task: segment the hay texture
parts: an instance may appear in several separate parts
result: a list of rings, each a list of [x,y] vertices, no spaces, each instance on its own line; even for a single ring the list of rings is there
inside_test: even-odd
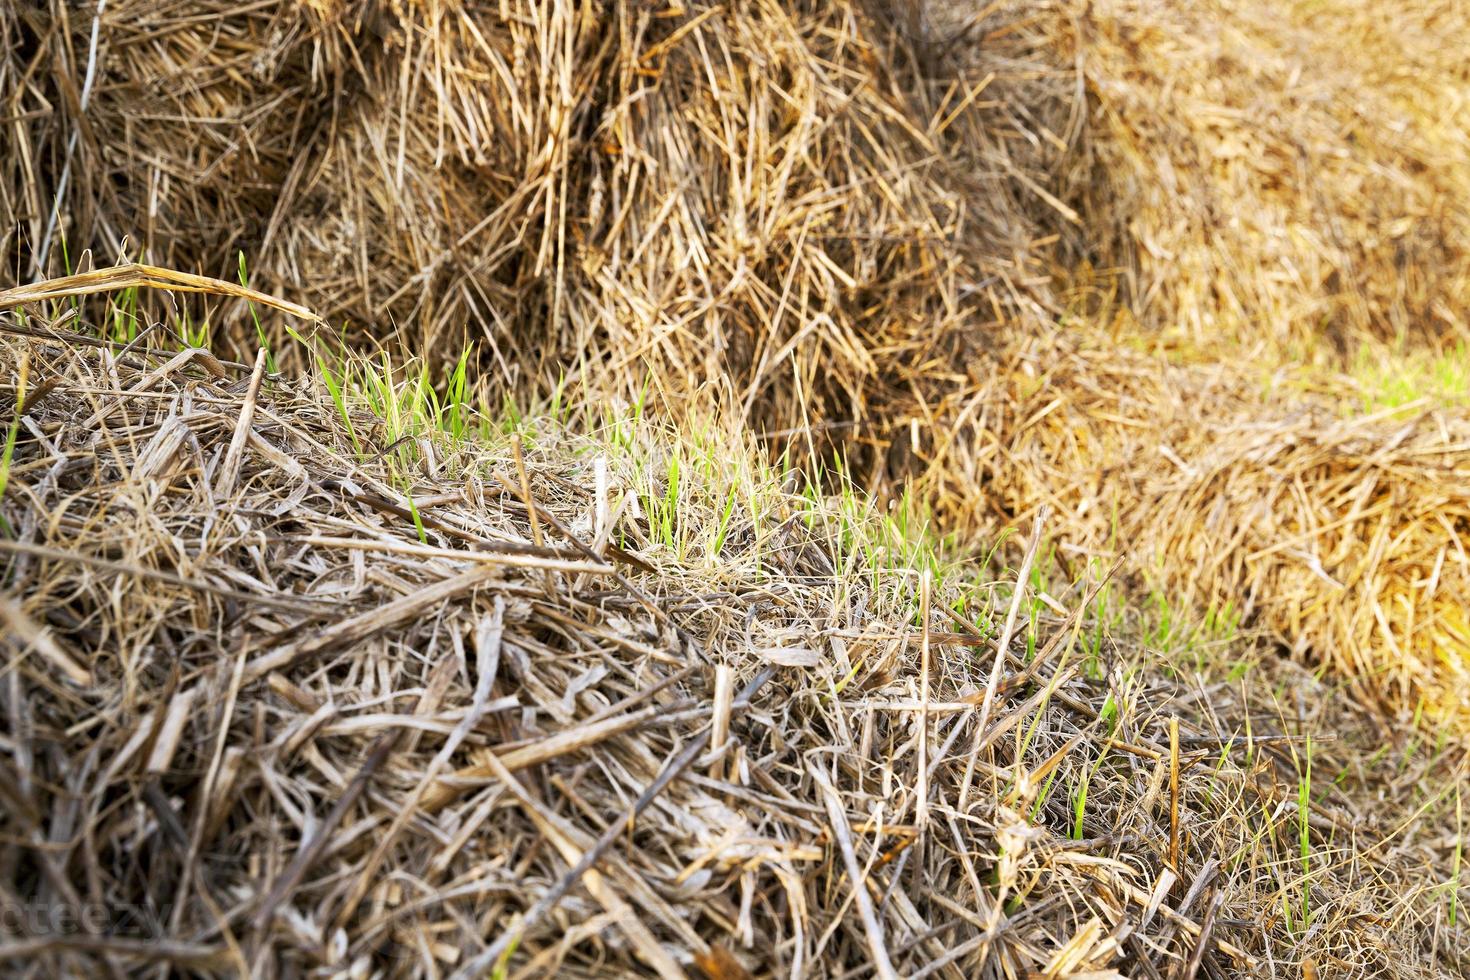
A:
[[[1362,337],[1432,343],[1467,335],[1470,303],[1470,73],[1463,52],[1470,16],[1463,3],[1399,3],[1387,18],[1373,5],[1348,1],[1274,3],[1238,0],[1177,4],[1138,0],[1098,0],[1071,6],[1055,24],[1059,56],[1076,58],[1093,104],[1075,201],[1086,222],[1075,255],[1101,268],[1122,270],[1134,313],[1150,327],[1181,335],[1208,349],[1222,338],[1311,358],[1317,350],[1352,351]]]
[[[956,509],[986,486],[993,519],[1024,522],[1042,506],[1051,506],[1063,550],[1078,556],[1127,552],[1141,595],[1159,589],[1184,606],[1236,615],[1265,626],[1291,649],[1337,669],[1359,698],[1403,720],[1425,709],[1460,732],[1470,727],[1470,634],[1463,609],[1470,592],[1470,480],[1470,422],[1463,408],[1421,401],[1365,413],[1354,380],[1286,369],[1265,376],[1238,365],[1183,364],[1127,346],[1101,330],[1081,328],[1019,341],[977,406],[976,428],[991,435],[976,451],[952,452],[935,463],[928,477]]]
[[[1362,728],[1351,706],[1309,694],[1310,711],[1280,710],[1254,686],[1172,680],[1111,641],[1088,665],[1075,646],[1087,594],[1062,595],[1073,611],[1032,615],[1028,646],[1005,591],[970,615],[953,615],[956,585],[878,575],[841,542],[873,518],[850,514],[847,525],[766,477],[746,476],[725,533],[715,537],[727,477],[686,477],[672,524],[637,489],[679,443],[631,425],[607,443],[523,430],[523,443],[455,443],[426,430],[405,440],[353,399],[345,417],[321,387],[142,342],[127,349],[70,330],[42,308],[7,320],[0,379],[12,425],[0,551],[6,670],[0,689],[0,824],[7,838],[0,887],[7,908],[101,910],[83,926],[7,916],[0,960],[66,974],[99,970],[286,974],[319,970],[406,975],[645,975],[1116,976],[1184,969],[1186,976],[1253,975],[1263,962],[1340,964],[1361,975],[1453,976],[1464,936],[1438,920],[1449,833],[1400,836],[1387,818],[1401,790],[1344,777],[1295,810],[1305,751],[1326,774],[1347,764],[1329,740],[1309,749],[1299,732]],[[1405,764],[1404,795],[1448,756]]]
[[[6,116],[3,150],[9,172],[0,236],[6,270],[23,281],[75,267],[89,248],[104,265],[123,253],[193,272],[233,277],[240,248],[252,254],[283,196],[283,189],[343,102],[352,12],[327,0],[232,4],[193,0],[106,0],[99,4],[11,4],[0,18],[8,43],[0,61],[11,82],[2,89]]]
[[[783,431],[810,421],[818,434],[860,435],[878,459],[932,397],[980,358],[995,324],[1048,310],[1044,267],[1033,258],[1046,221],[1069,209],[1043,187],[1048,161],[1063,158],[1069,126],[1080,125],[1072,74],[1050,70],[1044,41],[1016,5],[959,5],[918,16],[862,3],[638,4],[452,2],[219,4],[210,0],[111,0],[95,18],[53,3],[19,17],[20,43],[4,69],[17,76],[9,135],[20,160],[10,184],[6,266],[33,277],[54,200],[72,259],[89,246],[104,265],[128,242],[132,258],[231,279],[244,252],[252,285],[297,297],[354,337],[399,338],[426,357],[451,362],[472,342],[482,365],[510,390],[550,388],[565,374],[595,394],[640,392],[675,406],[724,398],[760,430]],[[95,74],[85,107],[68,92]],[[53,244],[47,272],[66,272]]]
[[[1247,3],[1175,10],[1148,4],[927,6],[910,15],[862,4],[639,5],[451,3],[110,3],[80,12],[58,5],[6,9],[9,168],[10,263],[23,272],[55,206],[69,249],[135,246],[227,279],[238,275],[237,250],[249,255],[251,283],[303,298],[340,328],[403,339],[430,361],[453,361],[472,340],[486,375],[522,394],[562,383],[592,404],[649,399],[690,419],[712,404],[769,438],[765,447],[827,461],[836,442],[862,485],[888,491],[912,478],[945,519],[982,534],[1072,487],[1082,548],[1124,547],[1172,564],[1177,592],[1258,615],[1295,648],[1311,650],[1410,710],[1421,693],[1460,700],[1463,578],[1456,439],[1429,419],[1401,438],[1397,422],[1339,423],[1330,404],[1290,409],[1250,397],[1251,380],[1171,371],[1121,353],[1007,358],[1063,307],[1037,260],[1051,240],[1132,269],[1131,316],[1241,348],[1455,332],[1465,303],[1464,69],[1435,46],[1459,25],[1455,10],[1412,5],[1382,39],[1349,4],[1292,7],[1280,18]],[[252,320],[236,302],[215,339],[242,358],[254,351]],[[1124,543],[1108,522],[1115,505],[1136,518]],[[1155,515],[1181,507],[1196,517],[1165,533]],[[1365,53],[1366,69],[1339,52],[1343,32]],[[1180,454],[1184,468],[1155,469],[1162,452]]]

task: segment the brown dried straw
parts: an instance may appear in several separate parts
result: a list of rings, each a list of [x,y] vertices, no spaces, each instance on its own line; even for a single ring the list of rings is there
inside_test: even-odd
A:
[[[855,442],[862,465],[902,470],[910,422],[981,357],[995,324],[1048,309],[1040,226],[1071,210],[1044,187],[1082,118],[1073,70],[1057,70],[1023,3],[961,5],[912,17],[883,6],[844,2],[658,5],[436,1],[386,4],[273,0],[241,6],[210,0],[110,0],[97,18],[79,17],[58,1],[10,18],[17,45],[0,68],[17,78],[8,109],[15,162],[7,187],[5,266],[30,279],[43,249],[65,234],[69,256],[127,254],[221,279],[237,278],[237,251],[247,256],[251,285],[300,297],[335,325],[380,338],[396,335],[424,357],[453,362],[467,341],[477,343],[482,364],[509,389],[547,389],[565,374],[592,394],[641,392],[676,407],[713,396],[735,403],[753,425],[806,452],[832,436]],[[222,353],[248,359],[257,341],[244,315],[222,319],[245,328]],[[98,82],[84,111],[69,91],[90,59]],[[59,199],[60,231],[48,239],[45,218]],[[76,177],[61,194],[60,172],[71,157]],[[93,18],[98,26],[95,58],[87,59]],[[788,435],[808,421],[817,440]],[[53,246],[49,273],[65,272]]]
[[[1470,10],[1465,4],[1415,0],[1394,5],[1392,16],[1362,0],[1218,0],[1181,4],[1136,0],[1088,0],[1063,6],[1052,27],[1062,59],[1075,59],[1085,77],[1093,109],[1072,198],[1085,219],[1076,254],[1100,268],[1123,269],[1133,310],[1150,328],[1184,336],[1208,350],[1227,340],[1270,347],[1294,358],[1353,351],[1365,337],[1433,343],[1470,335],[1470,74],[1461,42],[1470,34]]]
[[[1020,339],[979,404],[975,427],[991,435],[978,451],[954,452],[937,458],[929,478],[956,510],[982,499],[994,517],[1019,522],[1046,507],[1067,561],[1127,551],[1138,595],[1161,589],[1176,608],[1226,612],[1266,627],[1292,650],[1334,667],[1360,699],[1403,721],[1424,711],[1458,732],[1470,731],[1470,626],[1464,610],[1470,591],[1470,419],[1463,408],[1420,401],[1364,413],[1361,390],[1351,378],[1287,370],[1264,376],[1241,365],[1171,364],[1166,356],[1119,345],[1108,333],[1088,328]]]
[[[408,469],[378,420],[352,403],[353,441],[324,391],[245,368],[215,373],[155,345],[157,330],[129,349],[83,342],[35,307],[23,331],[0,338],[0,388],[15,424],[1,511],[5,667],[0,684],[0,901],[45,915],[0,917],[0,960],[51,972],[306,972],[556,975],[861,976],[887,961],[899,976],[1216,976],[1333,966],[1345,975],[1452,976],[1463,969],[1464,930],[1443,920],[1454,810],[1414,792],[1463,774],[1458,753],[1404,755],[1401,781],[1352,770],[1371,731],[1357,710],[1277,663],[1230,683],[1190,674],[1109,638],[1090,661],[1076,643],[1099,583],[1053,597],[1007,649],[992,646],[990,611],[956,612],[963,579],[934,583],[934,620],[916,625],[918,582],[879,576],[842,543],[837,511],[763,477],[744,488],[723,543],[670,550],[636,502],[645,473],[677,437],[652,428],[613,444],[547,427],[523,442],[455,444],[425,433]],[[700,531],[719,519],[723,497],[692,477],[678,503],[679,526]],[[719,667],[732,670],[741,691],[720,697]],[[719,453],[726,466],[750,457],[737,439]],[[55,915],[100,910],[83,928]],[[1272,701],[1283,687],[1300,693],[1295,707]],[[520,455],[528,479],[505,479]],[[979,685],[994,662],[994,697]],[[917,677],[928,645],[932,676]]]

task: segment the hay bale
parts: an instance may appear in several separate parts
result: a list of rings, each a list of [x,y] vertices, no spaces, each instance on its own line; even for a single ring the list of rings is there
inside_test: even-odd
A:
[[[1173,486],[1154,490],[1158,510],[1179,520],[1159,541],[1167,560],[1200,573],[1192,584],[1202,600],[1219,606],[1244,599],[1246,615],[1256,612],[1284,638],[1354,680],[1358,695],[1407,719],[1420,711],[1462,730],[1470,729],[1470,627],[1463,604],[1470,591],[1470,558],[1463,548],[1470,521],[1470,418],[1464,413],[1428,410],[1409,415],[1343,419],[1322,404],[1282,417],[1238,417],[1205,428],[1205,447],[1186,461],[1192,472]]]
[[[1463,539],[1470,516],[1470,419],[1462,408],[1420,403],[1366,415],[1348,377],[1315,382],[1315,390],[1287,371],[1267,381],[1239,364],[1177,364],[1122,344],[1105,332],[1085,329],[1016,343],[1004,372],[977,401],[984,406],[976,425],[993,435],[977,452],[953,453],[934,468],[947,482],[950,500],[984,486],[992,520],[1021,521],[1045,504],[1057,514],[1058,538],[1077,554],[1129,552],[1140,595],[1159,589],[1182,608],[1230,610],[1268,628],[1290,648],[1336,670],[1364,701],[1404,719],[1421,711],[1460,730],[1470,730],[1470,634],[1462,611],[1470,577]]]
[[[51,972],[317,970],[482,976],[510,949],[510,968],[570,975],[839,975],[889,960],[893,974],[1160,970],[1193,957],[1215,971],[1318,957],[1408,978],[1453,975],[1458,934],[1436,921],[1442,813],[1424,814],[1421,835],[1360,817],[1411,805],[1433,759],[1418,760],[1401,786],[1327,783],[1296,827],[1294,749],[1304,732],[1362,726],[1350,705],[1314,698],[1319,715],[1263,721],[1254,688],[1216,687],[1209,698],[1154,668],[1092,672],[1068,652],[1079,618],[1034,616],[1036,657],[1019,634],[988,641],[1005,608],[951,619],[967,581],[937,582],[927,621],[909,574],[882,575],[862,558],[903,542],[852,543],[877,516],[784,491],[739,441],[710,447],[674,497],[648,477],[695,444],[629,419],[611,443],[539,428],[522,461],[508,444],[457,443],[428,428],[401,434],[349,390],[346,420],[323,390],[156,345],[157,330],[128,349],[67,331],[33,306],[29,320],[0,320],[0,392],[17,424],[1,506],[5,680],[0,686],[0,894],[11,907],[47,913],[0,923],[0,962],[25,960]],[[1321,852],[1311,876],[1315,929],[1296,931],[1275,914],[1297,875],[1302,834]],[[1361,908],[1402,908],[1408,925],[1362,937]],[[674,499],[672,546],[636,500]],[[1357,749],[1317,745],[1318,772],[1334,773]],[[1251,751],[1232,739],[1251,718]],[[982,698],[994,664],[997,697]]]
[[[997,304],[1009,312],[1031,226],[1002,177],[974,172],[941,149],[951,114],[994,146],[1005,141],[996,129],[981,133],[972,115],[984,78],[969,69],[952,76],[946,112],[937,111],[935,85],[903,56],[898,25],[877,20],[855,4],[759,5],[723,17],[691,10],[691,29],[675,43],[655,44],[629,58],[656,77],[626,76],[606,128],[616,151],[600,173],[610,203],[581,265],[588,277],[582,301],[567,308],[581,330],[595,330],[619,364],[643,357],[672,396],[680,384],[712,383],[760,426],[867,420],[882,438],[894,412],[888,402],[932,387],[946,369],[977,356]],[[631,206],[627,220],[619,223],[613,202]]]
[[[657,6],[436,0],[387,4],[274,2],[235,9],[209,0],[113,1],[99,20],[96,93],[84,114],[56,93],[80,76],[92,24],[57,7],[30,16],[51,44],[35,53],[54,106],[28,141],[50,162],[14,185],[53,198],[67,138],[79,131],[75,181],[60,209],[72,254],[88,246],[109,258],[126,239],[153,261],[232,278],[239,250],[250,259],[252,285],[293,295],[356,335],[401,338],[433,359],[452,360],[472,341],[506,389],[547,389],[565,372],[595,396],[638,393],[652,377],[655,398],[673,406],[722,398],[759,428],[782,432],[810,422],[818,435],[858,436],[865,466],[902,468],[906,452],[886,453],[978,357],[996,323],[1048,310],[1044,270],[1033,262],[1041,214],[1063,205],[1042,188],[1046,161],[1063,158],[1073,75],[1054,70],[1021,5],[950,5],[916,21],[858,2]],[[5,261],[29,269],[37,217]]]
[[[1030,129],[1059,111],[1053,101],[1012,111],[1016,100],[1070,92],[1070,75],[1049,70],[1036,32],[995,30],[982,49],[957,43],[1020,18],[1012,7],[960,8],[918,37],[892,13],[853,3],[647,6],[436,2],[397,6],[361,99],[311,170],[267,246],[266,268],[331,318],[351,321],[382,337],[392,324],[413,350],[449,359],[471,340],[506,388],[549,389],[563,373],[592,396],[635,395],[651,382],[654,399],[677,410],[723,402],[760,429],[788,432],[809,422],[819,440],[857,435],[864,464],[882,468],[894,438],[928,415],[927,404],[981,355],[990,327],[1049,303],[1031,262],[1039,212],[1056,205],[1018,181],[1041,168]],[[803,453],[815,445],[785,436]]]
[[[1462,50],[1448,39],[1470,36],[1470,18],[1463,4],[1415,2],[1397,5],[1392,19],[1360,2],[1266,3],[1238,0],[1169,5],[1145,0],[1101,0],[1076,5],[1053,26],[1063,50],[1069,49],[1085,73],[1092,106],[1083,174],[1074,191],[1087,225],[1071,255],[1101,268],[1122,269],[1134,311],[1152,328],[1180,334],[1209,350],[1221,340],[1266,341],[1292,357],[1355,350],[1361,336],[1434,342],[1470,332],[1470,82]]]

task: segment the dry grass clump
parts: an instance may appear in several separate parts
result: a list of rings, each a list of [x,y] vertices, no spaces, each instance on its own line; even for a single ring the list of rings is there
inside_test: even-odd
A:
[[[1199,610],[1227,611],[1264,625],[1295,650],[1339,669],[1361,700],[1405,717],[1422,709],[1464,731],[1470,723],[1470,625],[1463,610],[1470,591],[1470,422],[1463,409],[1420,401],[1364,413],[1350,378],[1338,377],[1309,388],[1290,370],[1266,378],[1234,365],[1171,364],[1094,330],[1080,330],[1019,342],[985,396],[978,425],[996,435],[976,453],[950,455],[937,462],[932,479],[948,481],[951,496],[988,486],[987,502],[1007,520],[1025,520],[1042,505],[1057,514],[1058,536],[1074,553],[1128,551],[1141,582]]]
[[[1320,338],[1349,353],[1365,336],[1420,341],[1466,336],[1470,303],[1470,76],[1461,42],[1470,32],[1466,6],[1429,0],[1394,5],[1390,18],[1374,5],[1348,0],[1263,3],[1247,0],[1170,4],[1139,0],[1100,0],[1072,6],[1054,28],[1074,51],[1094,103],[1087,144],[1092,169],[1075,188],[1086,223],[1077,252],[1099,266],[1122,268],[1135,312],[1152,327],[1179,331],[1207,348],[1223,336],[1310,354]]]
[[[0,377],[9,419],[0,545],[6,670],[0,688],[0,826],[11,844],[0,864],[1,923],[0,959],[56,972],[179,970],[484,975],[502,961],[510,974],[1077,975],[1243,975],[1310,962],[1341,975],[1450,976],[1465,966],[1446,797],[1413,795],[1461,763],[1453,753],[1403,755],[1403,782],[1385,782],[1349,743],[1363,719],[1298,677],[1169,675],[1147,652],[1118,644],[1083,613],[1100,580],[1039,600],[971,585],[926,559],[883,571],[883,554],[909,546],[862,504],[794,495],[738,444],[675,437],[634,416],[612,415],[597,439],[528,425],[485,443],[404,418],[415,384],[378,392],[294,383],[145,338],[128,349],[75,332],[75,316],[33,313],[23,324],[7,313]],[[1400,807],[1422,809],[1409,831],[1390,817]],[[931,593],[913,567],[938,570]]]

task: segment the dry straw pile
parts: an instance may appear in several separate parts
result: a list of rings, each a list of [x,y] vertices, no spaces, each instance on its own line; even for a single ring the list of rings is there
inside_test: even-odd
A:
[[[1096,314],[1063,339],[1031,330],[1013,339],[977,392],[955,392],[936,418],[978,419],[974,439],[937,443],[927,470],[932,494],[958,511],[973,502],[1007,520],[1051,502],[1067,526],[1057,534],[1076,548],[1132,552],[1137,583],[1259,620],[1295,650],[1342,669],[1366,700],[1406,716],[1427,708],[1462,732],[1470,718],[1470,632],[1463,611],[1470,588],[1466,477],[1470,469],[1470,427],[1463,405],[1426,400],[1400,411],[1363,415],[1352,379],[1294,368],[1302,360],[1337,369],[1386,343],[1452,351],[1470,332],[1470,73],[1456,39],[1470,35],[1464,4],[1400,4],[1390,19],[1357,2],[1169,4],[1099,0],[1042,9],[1059,59],[1074,59],[1088,92],[1088,118],[1067,165],[1054,167],[1055,191],[1078,208],[1083,225],[1063,231],[1061,258],[1083,261],[1063,278],[1090,288],[1120,272],[1124,305],[1101,330],[1114,306],[1064,292],[1066,306]],[[1153,345],[1161,333],[1169,356],[1142,356],[1131,348],[1140,322]]]
[[[184,273],[237,278],[307,304],[356,338],[399,339],[438,368],[474,342],[482,375],[505,391],[578,400],[594,425],[647,395],[692,434],[712,413],[825,463],[835,442],[864,489],[911,489],[975,540],[1050,510],[1064,565],[1127,551],[1126,580],[1182,606],[1237,613],[1324,664],[1388,720],[1425,708],[1462,731],[1467,720],[1470,428],[1460,407],[1356,417],[1310,373],[1262,379],[1234,361],[1349,351],[1368,339],[1436,346],[1465,332],[1470,296],[1470,75],[1449,40],[1469,31],[1461,5],[1413,1],[1385,27],[1363,3],[1139,2],[609,4],[519,0],[117,0],[0,4],[0,262],[20,281],[126,253],[152,263],[12,293],[3,368],[15,407],[6,535],[6,833],[2,900],[172,903],[164,947],[72,937],[10,947],[75,971],[84,957],[170,956],[228,971],[255,960],[454,971],[503,938],[519,968],[735,969],[826,968],[970,973],[986,955],[1014,975],[1115,969],[1192,976],[1315,961],[1347,972],[1454,973],[1456,887],[1441,791],[1459,756],[1414,757],[1300,798],[1305,770],[1347,772],[1361,740],[1305,746],[1297,734],[1364,725],[1306,678],[1264,665],[1236,684],[1191,689],[1123,646],[1096,671],[1070,652],[1072,621],[1039,619],[1042,656],[1027,666],[915,608],[919,583],[868,567],[892,542],[854,544],[845,509],[792,497],[734,441],[719,456],[744,482],[683,499],[670,441],[556,435],[526,457],[403,430],[401,418],[335,417],[318,390],[236,371],[258,343],[245,291]],[[138,325],[131,305],[59,300],[148,284],[223,294]],[[1111,333],[1044,324],[1107,306],[1056,284],[1110,282],[1126,283]],[[1430,786],[1419,823],[1371,831],[1348,815],[1393,805]],[[1168,337],[1173,360],[1136,352],[1137,324]],[[194,344],[210,310],[217,354],[158,354]],[[266,318],[282,365],[307,361]],[[1047,608],[1081,615],[1081,593]]]
[[[327,7],[311,2],[216,4],[169,0],[105,0],[103,4],[8,3],[0,14],[0,96],[4,101],[4,180],[0,192],[0,248],[7,271],[24,279],[62,269],[90,247],[106,262],[123,250],[173,267],[217,275],[234,270],[238,248],[252,255],[277,207],[283,185],[310,154],[314,134],[329,124],[334,106],[345,99],[344,45],[333,43],[348,26],[327,16]]]
[[[469,340],[507,386],[538,387],[567,372],[594,390],[638,391],[650,377],[659,397],[677,405],[705,387],[737,404],[757,426],[781,431],[803,420],[847,425],[861,416],[871,442],[886,444],[942,385],[979,357],[995,324],[1049,303],[1030,257],[1044,215],[1070,211],[1030,176],[1064,151],[1071,75],[1049,70],[1042,38],[1006,4],[938,26],[879,6],[845,2],[719,4],[426,2],[384,4],[279,0],[242,6],[202,0],[110,0],[95,17],[58,3],[8,13],[6,136],[15,161],[5,183],[3,263],[29,279],[50,241],[112,261],[125,239],[151,263],[232,279],[243,250],[253,284],[301,299],[336,325],[406,339],[413,350],[451,361]],[[58,200],[59,226],[48,238],[48,215]],[[48,272],[65,272],[52,245]]]
[[[1283,371],[1267,381],[1234,365],[1182,365],[1120,345],[1101,332],[1083,330],[1038,336],[1015,346],[984,397],[981,425],[995,436],[972,453],[950,455],[936,472],[953,488],[987,487],[994,518],[1025,522],[1043,505],[1053,508],[1061,551],[1074,557],[1128,551],[1136,583],[1146,591],[1161,590],[1182,608],[1208,609],[1262,624],[1291,648],[1337,668],[1361,701],[1403,718],[1424,709],[1459,732],[1470,729],[1470,624],[1464,609],[1470,590],[1470,420],[1463,411],[1424,400],[1367,414],[1351,409],[1352,379],[1334,378],[1313,392],[1295,371]]]
[[[1310,353],[1320,346],[1352,351],[1363,338],[1433,340],[1470,333],[1470,70],[1464,55],[1470,12],[1464,3],[1424,0],[1395,4],[1391,12],[1358,0],[1215,0],[1166,4],[1151,0],[1090,0],[1069,6],[1054,27],[1061,53],[1077,58],[1093,101],[1084,175],[1075,192],[1085,221],[1080,252],[1099,266],[1122,268],[1136,313],[1152,327],[1179,332],[1208,349],[1222,338]]]
[[[1038,256],[1126,268],[1132,316],[1187,329],[1194,343],[1311,348],[1373,336],[1441,338],[1463,328],[1470,192],[1464,66],[1443,51],[1462,18],[1453,5],[1411,4],[1381,38],[1356,4],[1293,6],[1278,14],[1245,2],[1187,9],[1141,3],[932,5],[910,14],[850,3],[708,5],[272,2],[245,5],[113,0],[86,13],[59,3],[3,11],[5,263],[29,277],[46,250],[132,247],[181,267],[234,276],[238,250],[250,256],[252,281],[306,300],[335,324],[397,336],[441,362],[478,340],[482,366],[506,388],[539,390],[567,372],[582,395],[650,391],[661,405],[694,414],[710,403],[824,461],[833,437],[867,486],[892,488],[911,476],[947,521],[984,533],[1070,488],[1089,488],[1057,517],[1086,547],[1125,547],[1203,601],[1258,613],[1294,647],[1347,667],[1385,701],[1413,710],[1422,694],[1454,715],[1463,707],[1462,553],[1456,418],[1377,451],[1399,423],[1346,422],[1324,435],[1306,412],[1260,404],[1249,378],[1167,370],[1121,356],[1036,364],[1038,324],[1060,310]],[[1126,427],[1057,409],[1094,400],[1125,403]],[[218,340],[253,350],[253,331],[223,330]],[[1157,520],[1177,492],[1191,520]],[[1185,462],[1161,473],[1156,460],[1167,449]],[[1111,514],[1132,528],[1120,541]]]
[[[1349,768],[1355,750],[1299,732],[1360,732],[1365,720],[1296,675],[1277,678],[1308,697],[1294,706],[1273,703],[1271,669],[1202,687],[1167,679],[1129,646],[1087,645],[1086,595],[1013,631],[1024,591],[976,617],[948,615],[955,582],[927,596],[911,574],[876,577],[850,539],[871,520],[790,495],[753,467],[716,543],[724,487],[692,479],[679,499],[676,526],[696,532],[687,548],[671,548],[651,503],[638,503],[646,461],[678,445],[631,421],[608,443],[550,434],[544,448],[401,436],[354,401],[344,418],[325,390],[191,352],[99,342],[63,318],[6,316],[0,387],[16,421],[2,513],[6,676],[0,685],[3,896],[7,909],[101,910],[107,929],[46,921],[0,939],[0,959],[61,974],[171,966],[180,971],[483,976],[502,963],[510,975],[905,976],[996,976],[1246,975],[1304,961],[1365,976],[1448,977],[1463,969],[1464,930],[1445,927],[1443,874],[1453,829],[1364,817],[1408,808],[1423,780],[1444,780],[1442,757],[1405,756],[1400,783],[1365,782]]]

